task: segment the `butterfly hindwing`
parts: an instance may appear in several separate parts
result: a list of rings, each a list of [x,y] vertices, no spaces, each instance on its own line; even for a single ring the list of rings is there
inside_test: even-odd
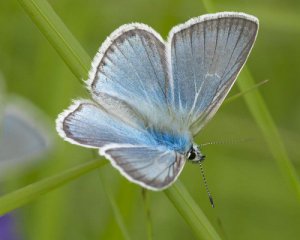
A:
[[[191,131],[195,135],[213,115],[219,107],[229,91],[248,56],[255,40],[258,28],[258,20],[251,16],[245,14],[235,13],[220,13],[218,14],[211,14],[192,19],[186,23],[177,26],[172,29],[169,35],[168,47],[168,55],[171,66],[172,76],[170,83],[172,91],[173,101],[174,108],[181,114],[185,116],[186,120],[191,127]]]
[[[128,179],[146,188],[153,190],[161,190],[172,184],[178,177],[185,163],[185,157],[177,152],[168,149],[162,146],[150,147],[152,146],[134,145],[120,145],[112,144],[100,150],[100,154],[111,160],[109,161]]]

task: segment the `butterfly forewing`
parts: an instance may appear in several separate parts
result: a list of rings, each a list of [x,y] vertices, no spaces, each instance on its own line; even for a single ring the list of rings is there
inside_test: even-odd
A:
[[[141,24],[130,24],[121,27],[111,34],[102,46],[99,51],[93,62],[93,67],[88,81],[88,85],[94,99],[101,104],[103,102],[102,93],[119,99],[128,104],[133,108],[138,110],[139,113],[143,114],[145,118],[150,118],[154,110],[167,108],[167,99],[166,95],[168,83],[168,76],[165,55],[165,46],[163,41],[159,35],[148,26]]]
[[[174,107],[180,115],[184,115],[187,123],[190,124],[192,133],[195,135],[212,116],[217,110],[226,96],[248,56],[256,37],[258,26],[257,19],[248,15],[236,13],[223,13],[219,14],[207,15],[198,18],[192,19],[185,24],[174,27],[169,36],[169,50],[168,52],[171,65],[172,77],[170,83],[173,93],[171,93]]]

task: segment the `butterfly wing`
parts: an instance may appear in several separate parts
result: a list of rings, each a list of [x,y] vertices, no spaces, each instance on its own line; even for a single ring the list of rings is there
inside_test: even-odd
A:
[[[0,141],[0,161],[7,162],[15,162],[15,164],[24,160],[35,158],[40,155],[48,149],[48,140],[44,137],[44,133],[35,127],[32,123],[27,121],[27,119],[22,118],[22,116],[6,111],[3,120],[3,128],[1,132]]]
[[[52,146],[52,136],[49,130],[50,123],[47,121],[47,117],[28,101],[27,100],[17,96],[10,96],[8,101],[4,107],[3,116],[0,122],[0,178],[10,176],[7,173],[11,171],[16,172],[24,170],[28,166],[32,166],[35,162],[48,153]]]
[[[111,160],[112,164],[125,176],[131,181],[139,184],[144,187],[154,190],[160,190],[167,187],[175,181],[182,169],[185,161],[184,156],[159,144],[153,136],[145,130],[139,129],[132,126],[104,110],[97,104],[90,101],[80,100],[82,101],[75,101],[73,105],[62,113],[57,120],[57,130],[64,139],[74,144],[81,145],[92,148],[100,148],[100,154]]]
[[[151,190],[161,190],[168,187],[176,180],[184,166],[185,160],[184,156],[174,151],[169,150],[162,146],[158,147],[142,146],[125,144],[127,145],[119,145],[113,144],[103,148],[99,153],[103,155],[111,161],[112,165],[116,167],[127,179]]]
[[[59,115],[56,122],[57,131],[62,138],[74,144],[92,148],[100,148],[110,143],[125,144],[153,144],[150,134],[144,130],[138,129],[130,125],[111,114],[94,102],[86,100],[76,100],[69,108]]]
[[[110,108],[118,107],[121,100],[122,105],[130,106],[131,111],[138,113],[139,118],[149,119],[153,118],[153,111],[164,111],[167,107],[167,98],[168,76],[166,59],[165,54],[165,45],[160,35],[148,26],[141,24],[130,24],[122,26],[111,34],[102,45],[98,53],[92,62],[92,66],[87,83],[89,89],[94,99],[101,105],[105,107],[109,98]],[[116,111],[114,112],[122,118],[125,114],[127,119],[131,118],[130,121],[135,121],[131,114],[126,114],[125,110],[120,114]]]
[[[172,103],[179,115],[185,115],[191,131],[195,136],[203,126],[215,113],[228,93],[247,58],[254,43],[258,28],[258,20],[252,16],[240,13],[219,13],[217,14],[210,14],[192,19],[185,23],[174,27],[169,34],[167,55],[171,64],[172,79],[170,81],[170,87]]]

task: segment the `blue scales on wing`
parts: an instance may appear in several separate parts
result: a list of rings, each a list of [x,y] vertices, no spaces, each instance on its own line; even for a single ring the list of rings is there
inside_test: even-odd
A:
[[[100,154],[108,158],[115,167],[125,176],[130,180],[139,184],[144,187],[154,190],[160,190],[168,186],[175,181],[184,166],[185,160],[183,153],[186,149],[184,149],[189,140],[188,136],[178,136],[165,134],[137,128],[122,121],[118,116],[110,114],[97,103],[84,100],[74,101],[74,103],[69,109],[65,110],[60,116],[57,121],[57,130],[64,139],[72,143],[88,147],[100,149]]]
[[[127,124],[113,116],[96,103],[86,100],[77,100],[66,110],[61,114],[57,120],[57,129],[61,136],[71,143],[93,148],[100,148],[110,143],[121,144],[154,144],[154,142],[150,135],[147,131],[137,129]]]
[[[114,114],[118,114],[122,118],[130,118],[130,122],[135,122],[134,118],[138,121],[143,120],[144,122],[141,127],[145,128],[150,125],[157,125],[165,115],[168,108],[167,99],[167,90],[169,78],[167,68],[165,49],[165,44],[159,35],[154,30],[147,26],[142,24],[130,24],[121,27],[111,34],[103,44],[93,62],[93,68],[89,75],[88,86],[94,99],[110,111],[110,108],[115,108],[115,106],[126,105],[125,110],[114,111]],[[130,113],[127,112],[130,107]]]
[[[188,22],[173,28],[169,36],[170,51],[168,52],[171,63],[172,79],[170,83],[172,91],[171,96],[174,107],[179,115],[185,116],[186,123],[190,125],[191,132],[196,135],[199,131],[216,112],[231,88],[238,74],[245,62],[249,54],[255,40],[258,28],[258,23],[256,18],[245,14],[233,13],[215,14],[207,15],[189,20]]]

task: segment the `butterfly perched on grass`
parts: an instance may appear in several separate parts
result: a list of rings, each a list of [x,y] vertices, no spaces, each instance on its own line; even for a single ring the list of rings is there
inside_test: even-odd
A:
[[[93,61],[88,80],[85,82],[93,100],[75,100],[69,108],[60,114],[57,120],[57,130],[60,136],[71,143],[86,147],[99,149],[99,154],[109,159],[112,165],[116,168],[129,180],[151,190],[161,190],[167,188],[176,180],[187,161],[199,163],[205,158],[200,149],[194,142],[193,138],[215,114],[234,83],[250,52],[255,41],[258,29],[258,20],[254,17],[243,13],[224,12],[192,18],[185,23],[174,27],[169,33],[168,40],[164,41],[160,35],[147,25],[136,23],[124,25],[113,32],[103,43]]]

